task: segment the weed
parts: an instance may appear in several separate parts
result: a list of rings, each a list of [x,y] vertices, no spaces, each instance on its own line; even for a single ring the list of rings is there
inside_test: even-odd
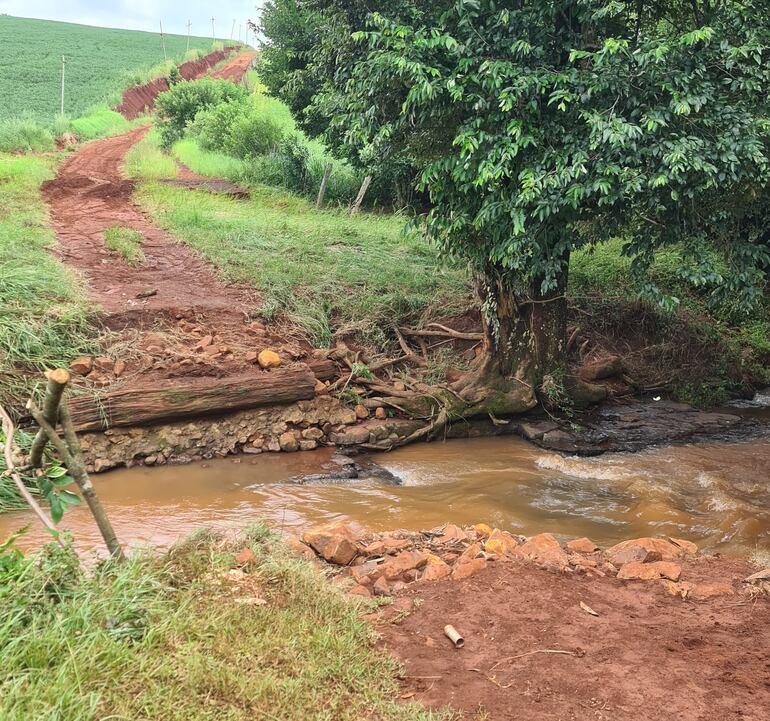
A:
[[[135,267],[145,263],[145,257],[141,247],[143,237],[140,232],[130,228],[118,225],[114,225],[105,230],[104,234],[106,247],[122,256],[127,264]]]

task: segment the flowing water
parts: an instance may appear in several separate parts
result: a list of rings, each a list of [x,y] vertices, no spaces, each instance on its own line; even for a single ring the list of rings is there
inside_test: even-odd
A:
[[[687,538],[704,547],[734,553],[770,549],[770,437],[741,442],[717,442],[657,448],[635,454],[615,453],[593,458],[568,457],[542,450],[518,438],[504,437],[417,444],[371,458],[403,479],[403,485],[391,486],[376,480],[352,480],[337,484],[296,484],[289,479],[328,468],[331,450],[246,456],[181,466],[139,467],[102,474],[93,480],[122,541],[132,544],[168,545],[181,536],[201,526],[226,527],[264,520],[282,528],[298,530],[310,524],[333,520],[346,520],[374,530],[425,529],[450,521],[460,525],[481,522],[526,535],[546,531],[567,537],[586,535],[602,545],[637,536],[663,534]],[[84,506],[69,511],[61,525],[72,530],[82,551],[100,546],[97,532]],[[45,534],[38,531],[30,514],[22,512],[0,515],[0,539],[29,522],[33,527],[19,544],[28,548],[39,545]]]

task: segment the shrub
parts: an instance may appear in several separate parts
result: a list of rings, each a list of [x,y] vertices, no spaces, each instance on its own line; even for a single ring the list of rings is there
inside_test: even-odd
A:
[[[175,84],[169,91],[160,94],[156,101],[157,116],[156,123],[160,131],[161,141],[165,148],[170,148],[173,143],[182,138],[186,129],[193,121],[200,111],[235,100],[244,100],[248,97],[245,89],[225,80],[215,80],[208,77],[197,80]]]
[[[6,152],[27,151],[41,151],[52,150],[54,146],[53,134],[48,128],[36,121],[28,118],[14,118],[0,121],[0,151]]]
[[[309,186],[309,172],[308,167],[310,154],[306,145],[302,142],[302,138],[297,133],[292,133],[285,136],[279,144],[276,153],[280,166],[284,184],[286,188],[302,193],[307,193]]]
[[[196,117],[193,127],[204,149],[222,152],[241,159],[248,159],[271,153],[281,140],[282,132],[278,124],[256,109],[251,102],[236,99],[199,112]]]

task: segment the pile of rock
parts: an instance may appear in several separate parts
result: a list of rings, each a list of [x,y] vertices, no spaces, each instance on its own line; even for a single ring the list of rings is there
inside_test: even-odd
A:
[[[603,551],[587,537],[571,540],[563,545],[549,532],[526,538],[482,524],[461,528],[452,524],[417,533],[401,531],[385,534],[364,534],[341,522],[309,530],[300,539],[292,539],[292,546],[308,557],[318,556],[339,570],[338,577],[352,581],[351,594],[368,597],[394,594],[414,581],[463,580],[484,569],[488,563],[506,559],[519,559],[549,570],[564,573],[579,573],[598,578],[612,576],[624,581],[661,581],[672,595],[699,600],[734,593],[732,586],[725,583],[697,584],[681,581],[683,560],[699,553],[695,543],[675,538],[642,538],[625,541]]]

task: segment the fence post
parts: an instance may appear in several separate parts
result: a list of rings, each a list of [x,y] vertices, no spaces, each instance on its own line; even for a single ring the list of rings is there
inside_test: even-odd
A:
[[[360,208],[362,202],[373,177],[368,174],[364,179],[351,211],[351,215],[357,214]]]
[[[316,207],[318,209],[322,208],[325,193],[330,175],[333,167],[332,163],[326,163],[324,171],[317,198]]]

